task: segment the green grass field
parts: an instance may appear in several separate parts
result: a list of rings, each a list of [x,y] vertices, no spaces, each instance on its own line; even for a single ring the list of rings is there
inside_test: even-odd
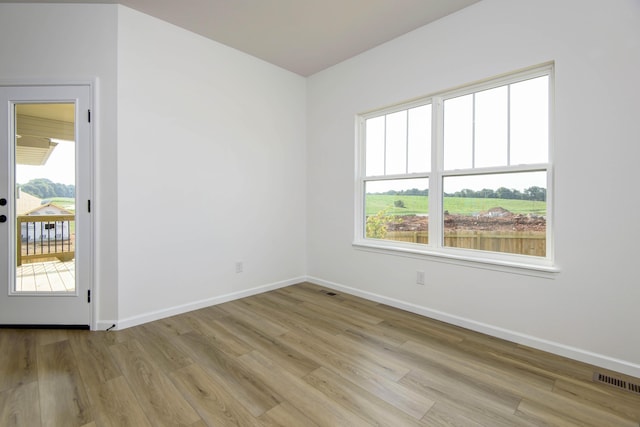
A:
[[[67,210],[75,211],[75,202],[76,204],[75,198],[61,197],[53,197],[55,198],[46,199],[48,202],[60,207],[64,209],[69,209]]]
[[[452,214],[469,215],[489,210],[498,206],[516,214],[527,214],[546,215],[546,202],[506,199],[461,198],[459,197],[446,197],[444,200],[444,209]],[[399,215],[426,214],[428,211],[428,197],[420,196],[379,195],[371,194],[366,196],[366,216],[373,215],[387,208],[389,215]],[[404,208],[394,207],[394,201],[401,200],[404,204]]]

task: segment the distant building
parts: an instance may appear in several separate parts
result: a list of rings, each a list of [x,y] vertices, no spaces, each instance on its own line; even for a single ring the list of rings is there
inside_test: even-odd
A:
[[[19,188],[17,188],[16,193],[16,215],[23,215],[29,212],[34,210],[42,205],[42,201],[41,199],[26,192]]]
[[[54,241],[62,241],[69,240],[70,236],[70,221],[42,221],[42,219],[34,218],[34,222],[22,222],[21,227],[21,232],[22,242],[28,242],[39,241],[43,242]],[[73,213],[52,203],[39,206],[21,215],[26,216],[32,216],[36,217],[46,215],[73,215]]]

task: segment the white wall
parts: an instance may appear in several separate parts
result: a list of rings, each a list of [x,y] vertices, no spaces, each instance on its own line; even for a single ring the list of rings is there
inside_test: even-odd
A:
[[[638,310],[640,286],[636,273],[640,228],[637,216],[640,206],[636,193],[638,161],[640,157],[638,103],[640,96],[640,3],[634,0],[590,1],[580,0],[521,2],[506,0],[486,0],[308,78],[307,122],[308,202],[308,275],[316,281],[420,312],[451,322],[640,377],[640,345],[638,339]],[[354,117],[358,113],[548,61],[556,61],[555,198],[555,238],[556,262],[561,271],[550,279],[444,263],[432,258],[417,259],[367,252],[352,247],[354,204]],[[427,271],[427,286],[415,285],[416,270]]]
[[[118,199],[119,327],[124,327],[194,308],[298,281],[305,273],[305,223],[305,79],[225,46],[125,7],[118,7]],[[244,272],[236,274],[236,261],[244,262]]]
[[[116,215],[117,211],[116,178],[116,6],[112,5],[0,4],[0,80],[18,83],[61,81],[85,81],[97,78],[99,96],[94,105],[95,141],[95,174],[96,182],[94,206],[95,232],[95,276],[96,302],[94,314],[98,322],[106,324],[117,317],[117,266]]]

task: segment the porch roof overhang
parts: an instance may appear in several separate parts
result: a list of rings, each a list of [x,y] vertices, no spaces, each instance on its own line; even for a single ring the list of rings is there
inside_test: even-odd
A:
[[[57,145],[52,139],[73,141],[75,137],[75,106],[72,102],[67,104],[53,103],[41,103],[37,104],[16,104],[16,163],[26,165],[44,165]]]

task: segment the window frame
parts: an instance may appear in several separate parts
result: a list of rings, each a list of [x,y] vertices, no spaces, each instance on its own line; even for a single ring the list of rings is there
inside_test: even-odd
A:
[[[560,271],[555,264],[553,207],[554,193],[553,141],[554,129],[554,63],[548,63],[462,86],[384,108],[356,115],[355,217],[353,247],[361,249],[446,262],[540,275]],[[543,76],[548,76],[548,154],[546,163],[525,164],[444,170],[444,104],[446,100]],[[443,203],[443,181],[445,177],[546,171],[546,252],[544,257],[450,247],[444,246]],[[429,172],[373,176],[366,176],[366,120],[417,107],[431,103],[431,164]],[[366,219],[365,202],[366,198],[365,189],[367,182],[409,178],[429,178],[429,218],[436,218],[429,221],[429,240],[427,244],[403,242],[365,237]]]

